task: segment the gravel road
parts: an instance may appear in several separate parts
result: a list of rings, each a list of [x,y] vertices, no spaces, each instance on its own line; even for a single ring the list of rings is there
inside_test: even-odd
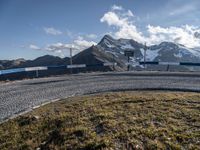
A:
[[[110,91],[131,90],[162,90],[185,91],[189,91],[200,92],[200,73],[180,73],[158,72],[121,72],[113,73],[115,72],[109,73],[92,73],[72,75],[67,75],[55,77],[43,78],[4,83],[0,83],[0,122],[4,121],[9,118],[11,118],[23,112],[29,111],[37,106],[56,100],[72,96],[102,92]]]

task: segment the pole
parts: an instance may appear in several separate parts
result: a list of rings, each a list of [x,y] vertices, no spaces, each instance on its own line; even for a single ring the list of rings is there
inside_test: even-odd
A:
[[[170,65],[168,63],[167,67],[167,71],[169,71],[169,69]]]
[[[72,59],[72,48],[70,48],[70,65],[72,65],[73,64]],[[72,69],[71,67],[70,72],[72,75]]]
[[[127,70],[129,71],[130,70],[130,66],[129,61],[130,63],[130,57],[128,55],[128,66]]]
[[[144,53],[144,69],[146,69],[146,55],[147,47],[145,42]]]
[[[115,69],[115,63],[114,54],[112,54],[113,58],[112,57],[113,61],[113,72]]]
[[[70,65],[72,65],[72,48],[70,48]]]
[[[39,72],[40,71],[36,70],[36,78],[40,77],[39,76]]]

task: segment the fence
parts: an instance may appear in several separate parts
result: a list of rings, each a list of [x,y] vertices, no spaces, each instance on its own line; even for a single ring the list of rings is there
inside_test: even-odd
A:
[[[113,67],[117,65],[116,63],[102,63],[100,64],[94,64],[90,65],[86,64],[78,64],[68,65],[50,66],[45,66],[35,67],[19,68],[3,70],[0,70],[0,80],[4,80],[8,78],[16,78],[17,76],[21,76],[23,79],[23,76],[29,76],[34,77],[45,76],[59,74],[62,72],[63,73],[71,73],[77,69],[81,70],[82,69],[87,68],[91,68],[91,67],[95,68],[104,67],[113,66]],[[76,72],[78,72],[77,70]]]
[[[152,65],[169,65],[180,66],[178,65],[183,66],[200,66],[200,63],[186,62],[160,62],[149,61],[145,62],[139,62],[139,65],[143,65],[147,64]]]
[[[7,79],[8,75],[11,78],[18,76],[23,76],[24,73],[24,77],[21,78],[23,78],[27,76],[37,77],[41,76],[45,76],[52,75],[60,74],[60,72],[65,73],[74,73],[71,71],[76,71],[74,70],[79,69],[79,72],[81,69],[88,68],[93,68],[89,71],[93,71],[94,68],[112,66],[114,67],[118,64],[116,63],[111,63],[107,62],[109,63],[93,64],[78,64],[68,65],[50,66],[31,67],[23,68],[19,68],[3,70],[0,70],[0,80],[4,80]],[[151,61],[148,61],[144,62],[138,62],[138,65],[163,65],[170,66],[168,65],[175,66],[200,66],[200,63],[186,62],[165,62]],[[43,75],[40,74],[42,73]]]
[[[158,65],[162,66],[163,65],[167,66],[166,71],[169,71],[169,67],[172,66],[182,66],[195,67],[200,66],[200,63],[188,62],[165,62],[151,61],[148,61],[144,62],[139,62],[138,65],[144,65],[145,69],[146,67],[146,65]]]

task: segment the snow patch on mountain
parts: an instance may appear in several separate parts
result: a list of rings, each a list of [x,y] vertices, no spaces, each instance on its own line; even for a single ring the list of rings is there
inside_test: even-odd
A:
[[[133,67],[139,67],[143,68],[143,65],[140,65],[137,60],[133,57],[131,57],[130,60],[131,63],[129,64]]]
[[[150,50],[152,49],[147,49],[146,52],[146,61],[154,61],[154,60],[158,55],[159,57],[159,53],[160,49]],[[144,58],[144,49],[140,49],[143,56]]]
[[[110,48],[114,48],[115,46],[110,43],[107,39],[104,39],[104,42],[106,46]]]
[[[128,45],[123,45],[122,44],[121,49],[127,50],[125,49],[136,49],[130,44],[126,44]]]
[[[193,54],[192,55],[200,58],[200,51],[199,50],[189,49],[189,52]]]
[[[178,54],[174,54],[175,57],[179,58],[183,57],[182,53],[179,52]]]
[[[106,52],[111,54],[115,56],[116,57],[120,57],[118,55],[119,53],[112,51],[106,51]]]

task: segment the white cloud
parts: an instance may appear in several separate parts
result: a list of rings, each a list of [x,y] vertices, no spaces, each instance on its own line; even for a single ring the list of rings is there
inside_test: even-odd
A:
[[[57,43],[46,45],[48,46],[44,49],[51,52],[59,53],[63,58],[64,54],[64,53],[68,51],[68,56],[69,54],[69,49],[72,48],[73,50],[73,54],[76,54],[85,49],[88,48],[93,45],[94,45],[98,44],[92,41],[87,41],[83,39],[79,39],[75,40],[71,43]]]
[[[86,37],[90,39],[96,39],[97,37],[97,35],[95,34],[87,34]]]
[[[78,39],[73,42],[75,43],[73,43],[75,48],[79,50],[82,50],[89,47],[93,45],[96,45],[97,43],[93,41],[89,41],[82,39]]]
[[[113,10],[122,10],[123,9],[122,6],[114,5],[110,8]]]
[[[61,31],[52,27],[45,27],[44,30],[47,34],[52,35],[61,35],[63,33]]]
[[[127,16],[134,17],[134,16],[131,10],[128,10],[127,15]]]
[[[32,44],[31,45],[30,43],[29,48],[35,50],[40,50],[41,48],[36,45]]]
[[[49,44],[45,47],[42,49],[40,47],[40,50],[44,50],[51,52],[52,52],[56,53],[61,54],[59,55],[63,57],[65,52],[69,51],[70,48],[74,48],[72,49],[76,51],[76,53],[77,53],[87,48],[88,48],[93,45],[96,45],[97,43],[93,41],[88,41],[84,39],[82,38],[84,37],[79,37],[71,43],[63,43],[59,42],[57,43]],[[32,49],[35,48],[35,51],[37,47],[32,46]],[[37,50],[39,50],[38,48]]]
[[[128,12],[116,11],[111,10],[111,11],[108,12],[104,14],[104,15],[100,20],[101,22],[105,22],[106,23],[110,26],[113,26],[117,28],[117,30],[114,35],[117,38],[129,38],[137,40],[139,42],[143,42],[144,40],[144,39],[141,32],[138,31],[136,27],[131,20],[132,17],[133,19],[133,14],[129,9]]]
[[[46,46],[45,50],[53,52],[58,52],[63,50],[66,49],[70,48],[70,46],[66,44],[58,42],[59,43],[56,43],[50,44]]]
[[[68,49],[73,48],[75,50],[80,51],[85,49],[93,45],[96,45],[96,43],[92,41],[89,41],[77,39],[76,41],[75,39],[73,43],[59,43],[61,42],[47,45],[46,49],[45,47],[46,50],[54,52],[58,51],[62,50],[60,51],[66,50],[70,50]]]
[[[175,7],[177,8],[175,9],[168,14],[172,16],[177,15],[181,15],[195,10],[196,8],[196,4],[195,6],[192,2],[191,4],[186,4],[182,6],[179,7]]]
[[[199,39],[195,37],[195,33],[199,32],[200,31],[198,27],[192,26],[187,25],[179,27],[175,27],[163,28],[159,26],[153,27],[155,26],[148,25],[147,29],[150,36],[148,39],[149,41],[149,43],[157,43],[162,41],[166,41],[175,42],[187,46],[185,47],[191,48],[200,47],[200,41]]]
[[[127,19],[125,18],[120,18],[120,16],[118,16],[115,12],[109,11],[111,12],[108,12],[105,14],[104,15],[100,20],[101,22],[105,22],[110,26],[114,26],[121,27],[126,24],[127,24]]]
[[[145,30],[146,35],[138,30],[137,26],[133,22],[135,18],[132,12],[127,11],[115,10],[111,9],[111,10],[104,14],[100,21],[108,24],[108,26],[112,26],[115,27],[115,31],[112,35],[116,38],[122,38],[133,39],[139,42],[145,43],[146,41],[148,45],[158,44],[164,41],[169,41],[184,45],[189,48],[191,48],[200,47],[200,39],[195,36],[195,33],[200,33],[200,28],[198,27],[187,25],[179,27],[175,27],[171,26],[167,28],[156,26],[148,25],[147,28],[146,32]]]

